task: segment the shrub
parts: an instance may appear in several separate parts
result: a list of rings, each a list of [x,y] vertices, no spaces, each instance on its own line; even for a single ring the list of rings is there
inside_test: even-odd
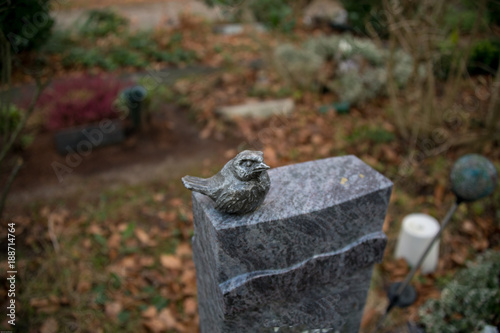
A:
[[[335,92],[342,101],[354,104],[362,103],[386,92],[387,74],[386,65],[389,54],[387,50],[380,48],[370,40],[358,38],[348,35],[336,36],[321,36],[307,40],[301,50],[289,45],[283,45],[276,48],[275,55],[280,73],[284,74],[291,78],[303,88],[307,88],[318,82],[331,91]],[[399,87],[405,87],[413,70],[413,58],[401,50],[397,50],[394,57],[394,75]],[[326,71],[321,71],[322,66],[328,63],[334,67],[330,74]],[[317,74],[321,72],[321,76]]]
[[[463,270],[443,289],[440,299],[429,300],[419,309],[420,321],[425,327],[427,333],[456,332],[481,332],[485,325],[500,325],[500,319],[500,266],[500,252],[489,251],[478,257],[476,264],[469,263],[467,268]]]
[[[126,48],[120,47],[116,47],[111,49],[108,55],[111,61],[116,64],[120,66],[145,67],[147,63],[141,54],[132,50]]]
[[[148,56],[151,56],[158,52],[158,46],[157,42],[153,39],[153,35],[149,32],[139,32],[128,36],[127,45],[129,47]]]
[[[472,48],[468,63],[468,69],[471,74],[478,74],[487,73],[494,74],[499,65],[500,51],[500,40],[482,40],[476,42]]]
[[[237,17],[241,16],[245,5],[253,15],[257,21],[261,22],[269,28],[276,29],[286,32],[291,32],[294,28],[296,23],[293,14],[293,10],[289,3],[291,1],[281,0],[252,0],[248,1],[244,0],[205,0],[205,3],[211,6],[218,5],[224,8],[234,9],[234,16]]]
[[[293,11],[290,5],[284,0],[254,0],[249,2],[249,7],[255,17],[258,21],[271,28],[281,30],[285,32],[291,32],[295,26],[295,20],[293,16]]]
[[[18,125],[22,118],[23,112],[21,109],[12,104],[9,105],[7,110],[0,112],[0,135],[4,135],[13,131]]]
[[[13,104],[8,104],[10,105],[5,105],[6,109],[0,111],[0,142],[7,139],[15,130],[19,125],[25,115],[26,111],[20,108]],[[18,138],[18,142],[14,142],[14,147],[24,149],[32,143],[34,137],[30,134],[22,133]]]
[[[275,51],[275,59],[278,69],[284,77],[300,87],[307,88],[311,86],[318,75],[323,61],[322,57],[306,49],[296,49],[293,45],[285,44],[277,47]]]
[[[352,104],[360,104],[376,97],[384,92],[386,80],[386,71],[382,68],[371,68],[361,71],[358,69],[351,69],[339,75],[337,79],[329,81],[327,85],[328,88],[336,93],[341,101],[348,102]]]
[[[68,50],[70,50],[78,46],[81,41],[73,37],[70,32],[67,31],[55,30],[45,44],[41,47],[41,51],[50,54],[60,54],[58,55],[64,54]]]
[[[37,103],[37,107],[44,109],[48,112],[48,116],[47,127],[52,130],[92,123],[105,119],[111,119],[116,118],[120,115],[113,107],[113,103],[123,88],[128,84],[109,77],[101,76],[91,76],[87,75],[78,78],[67,80],[54,84],[51,88],[46,90]]]
[[[116,34],[120,33],[128,27],[128,20],[116,13],[108,9],[103,10],[92,10],[88,12],[88,18],[80,29],[80,33],[84,36],[92,38],[97,38],[106,36],[112,34]]]
[[[444,13],[443,28],[447,31],[458,31],[464,33],[471,33],[476,23],[481,31],[486,31],[490,22],[491,12],[488,11],[493,7],[488,5],[488,9],[482,13],[478,2],[469,0],[459,0],[457,1],[449,2]],[[494,1],[486,1],[489,2],[496,2]]]
[[[118,65],[106,57],[100,50],[96,48],[92,48],[88,49],[80,47],[75,47],[70,50],[62,59],[63,66],[68,67],[78,66],[79,65],[87,68],[92,67],[99,66],[105,69],[115,69]]]
[[[385,19],[382,9],[382,1],[378,0],[360,0],[356,1],[348,0],[341,0],[342,4],[349,14],[349,22],[355,32],[361,35],[368,36],[368,32],[366,28],[367,23],[371,24],[375,31],[380,37],[384,38],[388,36],[388,25]]]
[[[54,21],[49,15],[49,0],[16,0],[14,1],[3,1],[7,5],[0,10],[0,29],[10,43],[14,52],[17,53],[22,51],[37,50],[47,41],[50,36]]]

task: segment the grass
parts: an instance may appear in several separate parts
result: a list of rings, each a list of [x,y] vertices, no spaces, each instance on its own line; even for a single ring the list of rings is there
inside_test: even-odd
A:
[[[140,315],[149,305],[154,305],[158,311],[171,308],[189,323],[193,321],[192,315],[183,314],[184,295],[171,292],[195,281],[184,281],[180,271],[170,271],[160,264],[161,255],[174,254],[180,245],[188,246],[192,230],[188,196],[182,195],[183,188],[175,181],[171,183],[135,186],[123,186],[116,189],[105,190],[92,202],[74,205],[72,200],[50,203],[46,206],[41,203],[33,203],[31,207],[29,223],[18,238],[22,243],[17,246],[26,250],[18,253],[21,270],[20,277],[22,289],[18,299],[21,303],[20,328],[28,332],[28,328],[41,327],[48,318],[56,318],[59,326],[83,332],[110,331],[136,332],[144,330],[144,318]],[[57,251],[47,234],[47,220],[53,220],[58,246]],[[155,280],[154,276],[164,276],[159,280]],[[120,311],[113,311],[114,305]]]

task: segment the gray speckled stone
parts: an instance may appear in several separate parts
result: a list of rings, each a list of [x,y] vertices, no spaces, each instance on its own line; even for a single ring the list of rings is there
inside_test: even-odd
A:
[[[278,332],[300,332],[317,328],[333,332],[357,332],[370,282],[373,264],[381,260],[387,242],[382,227],[392,188],[391,182],[354,156],[343,156],[293,165],[270,170],[271,188],[262,206],[252,213],[239,216],[223,214],[214,209],[212,200],[198,193],[193,193],[194,228],[193,249],[197,274],[200,326],[202,333],[235,332],[273,332],[279,327]]]

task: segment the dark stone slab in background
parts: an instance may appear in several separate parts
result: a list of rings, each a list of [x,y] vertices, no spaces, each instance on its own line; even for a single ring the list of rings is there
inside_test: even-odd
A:
[[[382,259],[386,239],[381,231],[393,183],[353,156],[344,156],[293,165],[270,170],[271,189],[263,205],[255,213],[239,216],[221,214],[214,209],[212,199],[193,192],[193,205],[195,228],[193,246],[197,275],[201,332],[274,332],[275,327],[291,332],[309,329],[330,329],[353,332],[358,330],[369,285],[373,263]]]
[[[102,123],[60,130],[54,135],[57,151],[62,155],[76,152],[85,155],[90,150],[90,151],[94,148],[100,147],[112,144],[121,143],[125,138],[122,124],[120,120],[103,120],[107,123],[104,127]]]

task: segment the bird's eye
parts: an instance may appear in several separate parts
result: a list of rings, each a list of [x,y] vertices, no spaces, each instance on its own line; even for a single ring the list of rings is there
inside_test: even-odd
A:
[[[249,167],[254,163],[251,161],[246,161],[245,164],[245,166]]]

